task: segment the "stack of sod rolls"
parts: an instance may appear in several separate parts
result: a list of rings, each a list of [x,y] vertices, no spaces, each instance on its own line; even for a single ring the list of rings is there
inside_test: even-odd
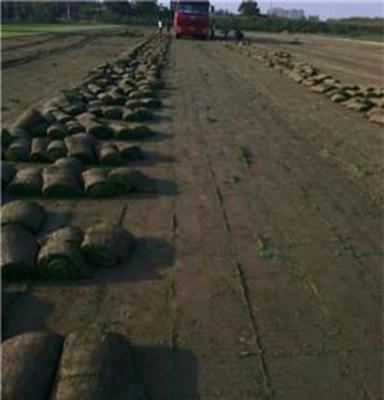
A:
[[[86,267],[83,255],[80,249],[80,245],[83,239],[83,233],[81,229],[69,226],[57,230],[48,235],[45,242],[41,248],[38,255],[38,272],[41,277],[49,279],[76,279],[90,276],[90,270]]]
[[[89,331],[73,332],[66,337],[64,344],[63,353],[59,365],[51,400],[96,400],[125,400],[129,399],[136,400],[146,400],[143,389],[137,378],[133,361],[131,346],[124,336],[97,328],[90,327]]]
[[[84,165],[77,158],[71,157],[66,158],[60,158],[51,166],[44,168],[43,173],[43,179],[42,194],[46,197],[58,197],[62,198],[78,196],[82,194],[83,190],[82,186],[81,173],[84,169]]]
[[[55,378],[58,363],[61,355],[63,343],[63,338],[55,334],[46,332],[30,332],[16,336],[5,341],[1,346],[2,356],[2,395],[4,399],[15,400],[40,400],[49,399],[52,389],[52,384]]]
[[[81,247],[87,260],[89,263],[98,267],[111,267],[120,262],[125,260],[131,252],[134,242],[133,236],[124,229],[116,225],[105,223],[101,223],[91,227],[87,230],[83,241]]]
[[[19,196],[36,196],[41,194],[42,186],[42,168],[38,167],[29,167],[27,168],[19,169],[15,174],[12,180],[7,187],[7,192],[12,195]]]
[[[84,144],[75,139],[74,143],[69,139],[77,135],[87,135],[97,139],[108,140],[113,138],[117,139],[138,140],[150,136],[153,132],[148,128],[144,126],[137,128],[132,122],[149,120],[153,118],[155,109],[159,108],[163,105],[156,91],[164,87],[164,82],[161,77],[161,71],[164,66],[169,44],[167,39],[156,40],[152,38],[147,45],[137,49],[129,54],[124,54],[117,59],[115,63],[106,63],[89,72],[88,77],[79,85],[63,91],[60,95],[49,101],[39,110],[32,108],[25,111],[10,128],[2,130],[2,142],[6,158],[13,161],[53,161],[67,154],[71,156],[78,151],[74,147],[82,147],[81,156],[90,157],[88,149],[84,155]],[[120,120],[122,124],[115,125]],[[48,140],[34,140],[39,138]]]
[[[123,228],[111,223],[99,223],[88,228],[84,233],[80,228],[72,226],[66,226],[49,233],[42,238],[39,234],[46,220],[46,213],[43,207],[36,203],[27,201],[18,200],[4,204],[1,209],[2,217],[1,266],[2,274],[5,279],[14,280],[37,277],[42,279],[69,280],[84,278],[90,276],[92,272],[92,267],[99,268],[107,268],[125,262],[133,249],[134,237]]]
[[[36,259],[38,251],[38,243],[36,238],[36,234],[42,226],[46,218],[46,214],[44,208],[33,202],[19,201],[13,201],[2,206],[1,210],[2,218],[1,263],[2,276],[6,279],[12,279],[16,280],[25,278],[32,277],[36,274]]]
[[[129,167],[118,167],[114,168],[100,167],[86,168],[82,162],[76,157],[64,157],[57,160],[51,165],[44,168],[38,167],[23,167],[17,171],[11,166],[5,163],[5,169],[3,186],[10,197],[21,197],[42,196],[48,198],[64,199],[85,196],[94,198],[109,197],[128,194],[132,192],[156,193],[157,189],[155,179],[148,176],[136,169]],[[141,157],[141,150],[135,146],[121,146],[121,152],[128,153],[132,160]]]
[[[15,400],[136,400],[147,400],[144,389],[138,378],[134,361],[131,344],[124,336],[101,328],[92,324],[87,330],[71,332],[64,338],[54,333],[41,331],[24,333],[6,340],[2,344],[2,394],[4,399]]]

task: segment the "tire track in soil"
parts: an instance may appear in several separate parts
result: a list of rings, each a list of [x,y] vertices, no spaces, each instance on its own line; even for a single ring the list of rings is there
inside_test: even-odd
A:
[[[208,118],[199,113],[199,118],[196,124],[200,125],[197,131],[202,147],[202,152],[205,158],[205,163],[208,165],[213,185],[228,238],[227,240],[233,264],[235,269],[235,273],[238,279],[238,284],[242,298],[246,308],[250,324],[253,332],[255,344],[255,353],[257,354],[259,366],[262,376],[264,391],[268,399],[274,399],[275,397],[271,381],[270,380],[263,341],[261,334],[250,299],[248,286],[243,267],[237,249],[233,244],[235,241],[222,193],[216,174],[209,151],[209,146],[203,134],[205,122]],[[198,104],[196,93],[191,93],[191,98],[194,100],[193,103]],[[197,85],[192,88],[196,91]],[[209,100],[206,104],[212,104]],[[199,87],[205,87],[204,84]],[[197,82],[197,75],[195,77]],[[201,70],[203,74],[205,73]]]
[[[255,386],[252,391],[247,391],[249,397],[243,397],[240,393],[240,381],[235,389],[238,393],[238,398],[260,398],[269,399],[273,398],[273,391],[269,379],[258,329],[252,313],[249,309],[250,305],[246,285],[238,259],[231,245],[231,231],[226,216],[225,209],[221,208],[221,200],[220,189],[217,183],[208,154],[205,149],[202,133],[203,128],[200,116],[196,108],[199,100],[196,95],[198,88],[195,71],[190,69],[186,73],[185,69],[178,73],[177,81],[183,84],[179,89],[183,90],[180,109],[176,114],[179,118],[179,133],[186,140],[185,147],[199,155],[198,161],[203,169],[206,181],[203,186],[208,185],[213,195],[211,200],[212,206],[216,209],[213,213],[220,221],[222,236],[226,244],[226,258],[232,271],[237,299],[230,304],[226,302],[226,307],[235,309],[235,304],[239,301],[244,309],[244,319],[250,330],[251,354],[257,357],[256,363],[253,357],[249,357],[249,364],[253,365],[251,378],[254,382]],[[226,395],[232,394],[232,390],[228,390],[230,383],[226,384],[227,379],[223,374],[221,385],[223,389],[215,394]],[[241,368],[242,361],[238,360],[235,365],[230,363],[230,358],[226,362],[234,370]],[[202,389],[202,398],[209,398],[210,391]],[[183,58],[183,63],[193,65],[192,60]],[[196,295],[201,296],[202,287],[198,287]],[[195,175],[196,183],[201,181],[201,176]],[[218,276],[211,276],[210,280],[219,280]],[[199,174],[196,169],[192,167],[195,174]],[[179,152],[179,158],[185,153]],[[212,219],[212,214],[205,216]],[[181,51],[177,47],[174,52]],[[179,63],[181,55],[177,55]],[[177,68],[182,68],[180,63]],[[183,220],[182,216],[177,218]],[[174,128],[178,128],[177,123]]]
[[[19,44],[6,46],[5,47],[3,43],[2,50],[1,50],[3,54],[10,51],[18,50],[22,48],[39,45],[47,43],[51,41],[58,40],[60,40],[69,36],[71,35],[69,34],[61,34],[57,35],[53,34],[55,36],[46,37],[43,39],[36,40],[32,41],[32,40],[26,43]]]
[[[31,54],[24,56],[7,60],[2,60],[1,65],[1,69],[6,69],[26,64],[33,61],[46,57],[62,54],[69,50],[79,49],[90,43],[100,36],[100,34],[93,34],[95,33],[83,36],[77,41],[64,46],[44,51],[37,51]]]
[[[362,385],[364,387],[365,395],[364,393],[362,397],[373,398],[373,395],[371,394],[369,389],[363,382]],[[307,286],[314,289],[314,295],[318,297],[318,294],[314,287],[312,282],[309,280],[307,280]],[[245,126],[238,123],[239,119],[232,119],[237,122],[235,124],[239,129],[240,132],[244,127]],[[227,79],[223,81],[227,82],[231,82],[229,73]],[[299,271],[300,275],[305,277],[306,276],[305,272],[303,275],[303,271]],[[321,302],[321,298],[319,298],[320,308],[322,308]],[[235,84],[237,83],[233,82],[233,86],[237,85]],[[207,100],[207,104],[211,103]],[[348,362],[349,366],[350,365],[352,363]],[[245,101],[243,105],[247,104]],[[219,99],[215,99],[216,102]],[[207,148],[210,146],[206,146]],[[221,67],[223,68],[222,64]]]
[[[228,235],[228,241],[231,251],[239,286],[247,311],[252,328],[256,345],[256,353],[259,359],[260,370],[262,371],[264,390],[268,399],[274,399],[275,397],[268,371],[264,347],[262,343],[262,338],[254,313],[250,299],[249,291],[243,267],[239,258],[239,254],[232,245],[234,242],[234,238],[222,194],[209,153],[205,152],[205,156],[210,172],[222,215],[224,224]],[[204,139],[203,135],[199,135],[206,150],[208,147]]]

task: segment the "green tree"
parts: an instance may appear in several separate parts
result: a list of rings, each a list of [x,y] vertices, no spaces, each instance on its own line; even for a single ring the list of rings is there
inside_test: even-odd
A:
[[[256,16],[260,14],[260,10],[259,10],[257,2],[252,0],[243,0],[238,9],[239,12],[244,16]]]
[[[106,8],[110,10],[113,14],[115,14],[119,15],[123,17],[128,16],[130,15],[132,10],[131,5],[128,1],[119,1],[109,0],[104,2]]]
[[[150,16],[154,16],[158,14],[159,10],[159,8],[156,0],[137,0],[132,2],[132,5],[137,14],[137,15]]]

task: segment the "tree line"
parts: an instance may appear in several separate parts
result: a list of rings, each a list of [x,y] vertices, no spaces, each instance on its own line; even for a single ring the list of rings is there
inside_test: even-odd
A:
[[[333,19],[325,21],[320,21],[316,18],[286,18],[273,15],[265,15],[261,14],[256,0],[244,0],[240,3],[237,15],[226,10],[217,10],[214,17],[215,23],[215,27],[224,31],[236,29],[247,31],[284,32],[301,33],[319,33],[352,36],[372,36],[384,38],[384,18],[353,18],[337,20]]]
[[[97,1],[94,0],[90,1],[1,1],[2,22],[52,22],[75,21],[81,21],[88,20],[104,22],[123,22],[131,18],[141,17],[154,18],[161,14],[166,13],[167,9],[159,6],[155,0],[135,1]]]

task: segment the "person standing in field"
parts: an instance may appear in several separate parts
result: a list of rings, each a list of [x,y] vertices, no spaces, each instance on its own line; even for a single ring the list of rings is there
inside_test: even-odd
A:
[[[163,24],[161,19],[159,19],[158,22],[158,29],[159,35],[162,35]]]
[[[171,32],[171,19],[169,19],[168,18],[166,27],[168,36],[170,36]]]

